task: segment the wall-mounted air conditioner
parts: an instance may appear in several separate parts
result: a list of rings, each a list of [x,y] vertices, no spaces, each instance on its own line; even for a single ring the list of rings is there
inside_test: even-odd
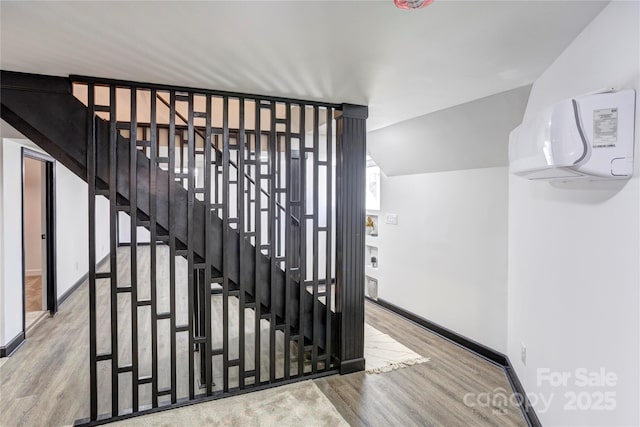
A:
[[[635,108],[635,90],[624,90],[617,92],[610,92],[584,96],[559,102],[534,119],[523,123],[511,132],[509,144],[509,161],[511,173],[529,179],[561,180],[576,179],[626,179],[631,177],[633,169],[633,159]]]

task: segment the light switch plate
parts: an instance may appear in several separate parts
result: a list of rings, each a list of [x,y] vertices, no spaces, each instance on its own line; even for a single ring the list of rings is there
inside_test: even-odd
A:
[[[388,224],[397,225],[398,223],[398,215],[396,214],[386,214],[386,221],[384,221]]]

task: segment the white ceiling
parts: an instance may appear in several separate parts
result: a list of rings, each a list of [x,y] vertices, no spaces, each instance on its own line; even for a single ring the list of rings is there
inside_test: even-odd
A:
[[[455,1],[439,0],[425,9],[410,12],[396,9],[390,0],[379,1],[296,1],[128,2],[0,2],[1,38],[0,65],[2,69],[56,75],[77,74],[308,99],[370,105],[369,130],[532,83],[606,3],[593,1]]]

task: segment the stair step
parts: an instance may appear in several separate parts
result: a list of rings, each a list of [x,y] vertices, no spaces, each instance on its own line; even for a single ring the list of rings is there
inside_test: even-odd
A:
[[[98,279],[110,279],[111,277],[111,276],[110,272],[99,272],[95,274],[95,278]]]
[[[197,344],[201,344],[206,343],[206,337],[204,336],[198,336],[194,337],[194,343]]]
[[[169,157],[157,157],[156,159],[156,163],[160,164],[165,163],[169,163],[170,160]]]
[[[240,360],[238,359],[230,359],[232,360],[228,360],[228,366],[231,367],[239,366],[239,364]]]
[[[117,205],[116,208],[117,211],[122,212],[127,212],[127,214],[131,210],[129,205]]]
[[[189,100],[189,95],[187,94],[182,94],[176,93],[175,96],[175,100],[178,101],[188,102]]]
[[[170,319],[171,317],[171,313],[169,312],[165,312],[161,313],[158,313],[156,316],[157,319]]]
[[[271,320],[272,316],[272,314],[268,312],[266,313],[261,313],[260,318],[264,320]]]
[[[254,370],[248,370],[250,371],[245,371],[244,375],[246,379],[247,378],[254,377],[256,376],[256,371]]]
[[[150,141],[142,140],[137,140],[136,142],[136,146],[139,147],[149,147],[151,146],[151,142]]]
[[[189,331],[189,325],[177,325],[175,329],[176,329],[176,332],[184,332]]]
[[[95,192],[96,196],[103,196],[108,197],[110,193],[110,190],[108,189],[96,189]]]
[[[137,302],[137,306],[139,307],[146,306],[151,306],[152,302],[150,299],[148,300],[140,300]]]
[[[93,109],[96,112],[110,112],[110,108],[109,106],[101,105],[94,104]]]
[[[131,286],[128,286],[124,287],[117,287],[116,290],[117,293],[127,293],[132,292],[132,288]]]
[[[195,112],[194,110],[193,115],[193,117],[196,118],[206,118],[207,116],[206,112]]]
[[[139,220],[138,222],[137,220],[137,225],[143,227],[149,227],[151,226],[150,221],[146,220]]]
[[[221,355],[223,354],[223,349],[221,348],[217,348],[219,349],[212,349],[211,353],[213,357],[214,356]]]
[[[176,252],[176,256],[180,256],[187,257],[189,255],[189,251],[186,249],[177,249]]]

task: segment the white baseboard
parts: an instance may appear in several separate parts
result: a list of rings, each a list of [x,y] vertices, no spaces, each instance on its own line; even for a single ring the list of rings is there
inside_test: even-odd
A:
[[[25,275],[28,276],[38,276],[42,275],[41,269],[32,269],[30,270],[25,270]]]

